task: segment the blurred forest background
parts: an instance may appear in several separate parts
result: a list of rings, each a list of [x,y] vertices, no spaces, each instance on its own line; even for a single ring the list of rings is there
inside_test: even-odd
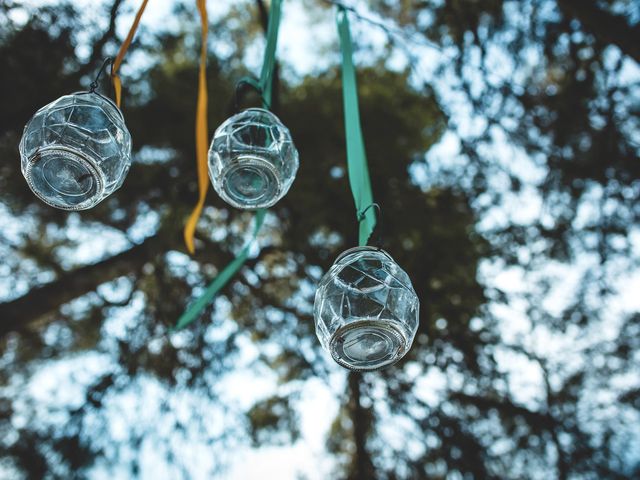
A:
[[[135,160],[123,187],[93,210],[69,214],[40,204],[21,176],[17,147],[24,124],[37,109],[62,95],[88,87],[104,57],[116,53],[139,1],[49,2],[1,0],[0,13],[0,478],[346,478],[351,479],[640,478],[640,3],[632,0],[355,0],[351,2],[363,128],[376,201],[382,205],[385,248],[410,275],[421,300],[420,328],[413,348],[402,362],[382,372],[349,375],[319,348],[311,314],[315,284],[340,252],[356,243],[356,222],[346,174],[338,47],[331,4],[324,0],[286,0],[279,49],[281,53],[274,110],[291,130],[302,162],[292,191],[270,212],[251,258],[198,322],[181,332],[168,333],[183,310],[243,245],[251,228],[252,215],[229,208],[211,191],[198,231],[196,256],[186,255],[181,228],[197,197],[194,138],[199,28],[195,2],[152,1],[121,73],[125,85],[123,111],[134,142]],[[233,85],[242,75],[259,72],[268,0],[211,1],[209,80],[211,133],[233,111]],[[258,104],[249,92],[242,105]]]

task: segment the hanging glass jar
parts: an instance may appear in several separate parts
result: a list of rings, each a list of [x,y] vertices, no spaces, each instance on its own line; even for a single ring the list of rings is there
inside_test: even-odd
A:
[[[131,138],[120,111],[112,101],[93,90],[64,96],[38,110],[25,127],[19,147],[22,171],[31,190],[44,202],[54,207],[66,210],[84,210],[94,206],[121,186],[131,165]]]
[[[324,349],[328,351],[337,363],[352,370],[361,371],[374,370],[395,363],[407,353],[416,334],[419,320],[419,301],[408,276],[384,250],[371,247],[356,247],[342,253],[321,280],[315,296],[314,311],[316,333]]]
[[[274,114],[267,110],[259,108],[250,108],[230,117],[216,130],[210,148],[208,157],[209,175],[216,192],[228,203],[236,208],[247,209],[267,208],[273,205],[287,193],[293,182],[299,165],[298,153],[294,145],[289,131]]]

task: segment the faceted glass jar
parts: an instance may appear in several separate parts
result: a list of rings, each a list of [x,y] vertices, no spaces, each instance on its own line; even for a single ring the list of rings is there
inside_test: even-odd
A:
[[[409,349],[417,331],[419,319],[419,300],[408,276],[385,251],[371,247],[357,247],[342,253],[321,280],[315,296],[314,311],[316,333],[322,345],[332,356],[337,363],[352,370],[360,371],[373,370],[393,364],[403,357]]]
[[[258,209],[272,206],[286,194],[293,183],[299,164],[298,153],[294,145],[289,131],[274,114],[267,110],[256,108],[252,108],[243,111],[227,119],[216,131],[209,150],[208,161],[210,179],[216,191],[228,204],[241,209]]]
[[[19,147],[21,158],[21,168],[31,190],[44,202],[54,207],[66,210],[84,210],[94,206],[121,186],[131,165],[131,137],[127,129],[121,112],[111,100],[95,92],[78,92],[60,98],[38,110],[26,125]]]

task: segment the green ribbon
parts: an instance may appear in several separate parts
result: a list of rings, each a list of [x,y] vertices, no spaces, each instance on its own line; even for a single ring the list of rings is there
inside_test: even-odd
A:
[[[275,70],[277,41],[281,17],[281,10],[282,0],[272,0],[269,12],[268,26],[267,31],[267,39],[260,80],[260,86],[262,91],[263,107],[270,110],[271,106],[273,84],[273,75]]]
[[[228,264],[225,268],[214,280],[207,288],[203,294],[184,312],[178,320],[173,330],[178,330],[183,328],[198,318],[200,314],[206,307],[214,299],[217,294],[238,271],[243,265],[247,259],[251,247],[263,223],[266,212],[266,209],[261,209],[256,212],[253,232],[250,240],[232,262]]]
[[[173,328],[174,331],[182,329],[197,319],[201,313],[212,301],[218,293],[240,269],[246,261],[251,247],[257,236],[266,215],[266,209],[260,209],[256,212],[253,232],[249,241],[233,261],[226,266],[207,288],[203,294],[194,302],[189,307],[181,316]],[[269,16],[266,45],[261,74],[259,82],[251,77],[244,77],[239,81],[249,84],[261,94],[264,109],[270,109],[271,105],[273,85],[273,74],[276,62],[276,51],[281,14],[281,8],[282,0],[272,0]]]
[[[353,61],[353,48],[347,13],[343,7],[338,6],[336,17],[342,55],[342,84],[347,155],[348,175],[351,189],[355,204],[359,226],[359,246],[366,246],[376,224],[376,216],[374,210],[368,207],[373,205],[373,197],[360,121],[356,77]]]
[[[281,15],[282,0],[272,0],[269,15],[267,31],[267,38],[262,67],[260,81],[250,76],[245,76],[240,79],[238,83],[244,83],[251,86],[261,95],[263,108],[270,110],[272,101],[273,79],[273,75],[275,70],[276,56],[276,51]]]

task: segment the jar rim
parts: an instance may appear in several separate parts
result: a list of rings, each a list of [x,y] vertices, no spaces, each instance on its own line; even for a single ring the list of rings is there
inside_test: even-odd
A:
[[[338,354],[335,344],[336,340],[347,332],[351,330],[362,328],[362,321],[358,321],[353,323],[344,325],[338,328],[329,340],[328,349],[330,354],[336,363],[350,370],[358,372],[364,372],[380,370],[391,366],[396,363],[404,357],[408,351],[412,343],[398,326],[393,324],[388,324],[389,333],[398,340],[398,345],[391,357],[378,363],[373,365],[356,365],[350,363]]]
[[[254,111],[268,114],[276,119],[281,122],[278,116],[272,111],[268,109],[260,107],[250,107],[242,109],[235,115],[238,115],[242,113],[250,111]]]
[[[58,209],[70,211],[76,211],[85,210],[92,207],[98,203],[103,196],[105,189],[105,182],[102,172],[91,157],[73,148],[62,145],[53,144],[45,147],[39,148],[29,158],[24,175],[30,188],[35,195],[46,204]],[[58,203],[54,203],[47,198],[40,194],[39,190],[33,184],[32,172],[35,164],[42,159],[42,154],[47,152],[56,150],[65,152],[73,155],[88,168],[97,184],[96,189],[96,193],[80,204],[72,206],[66,206]]]
[[[254,110],[266,112],[272,114],[273,114],[273,112],[265,108],[261,107],[248,107],[241,110],[242,112],[250,110]]]
[[[379,252],[383,254],[391,260],[395,262],[389,253],[379,247],[376,247],[367,245],[365,246],[359,246],[350,248],[344,251],[335,259],[334,264],[338,263],[342,259],[350,254],[362,251],[366,251]]]

